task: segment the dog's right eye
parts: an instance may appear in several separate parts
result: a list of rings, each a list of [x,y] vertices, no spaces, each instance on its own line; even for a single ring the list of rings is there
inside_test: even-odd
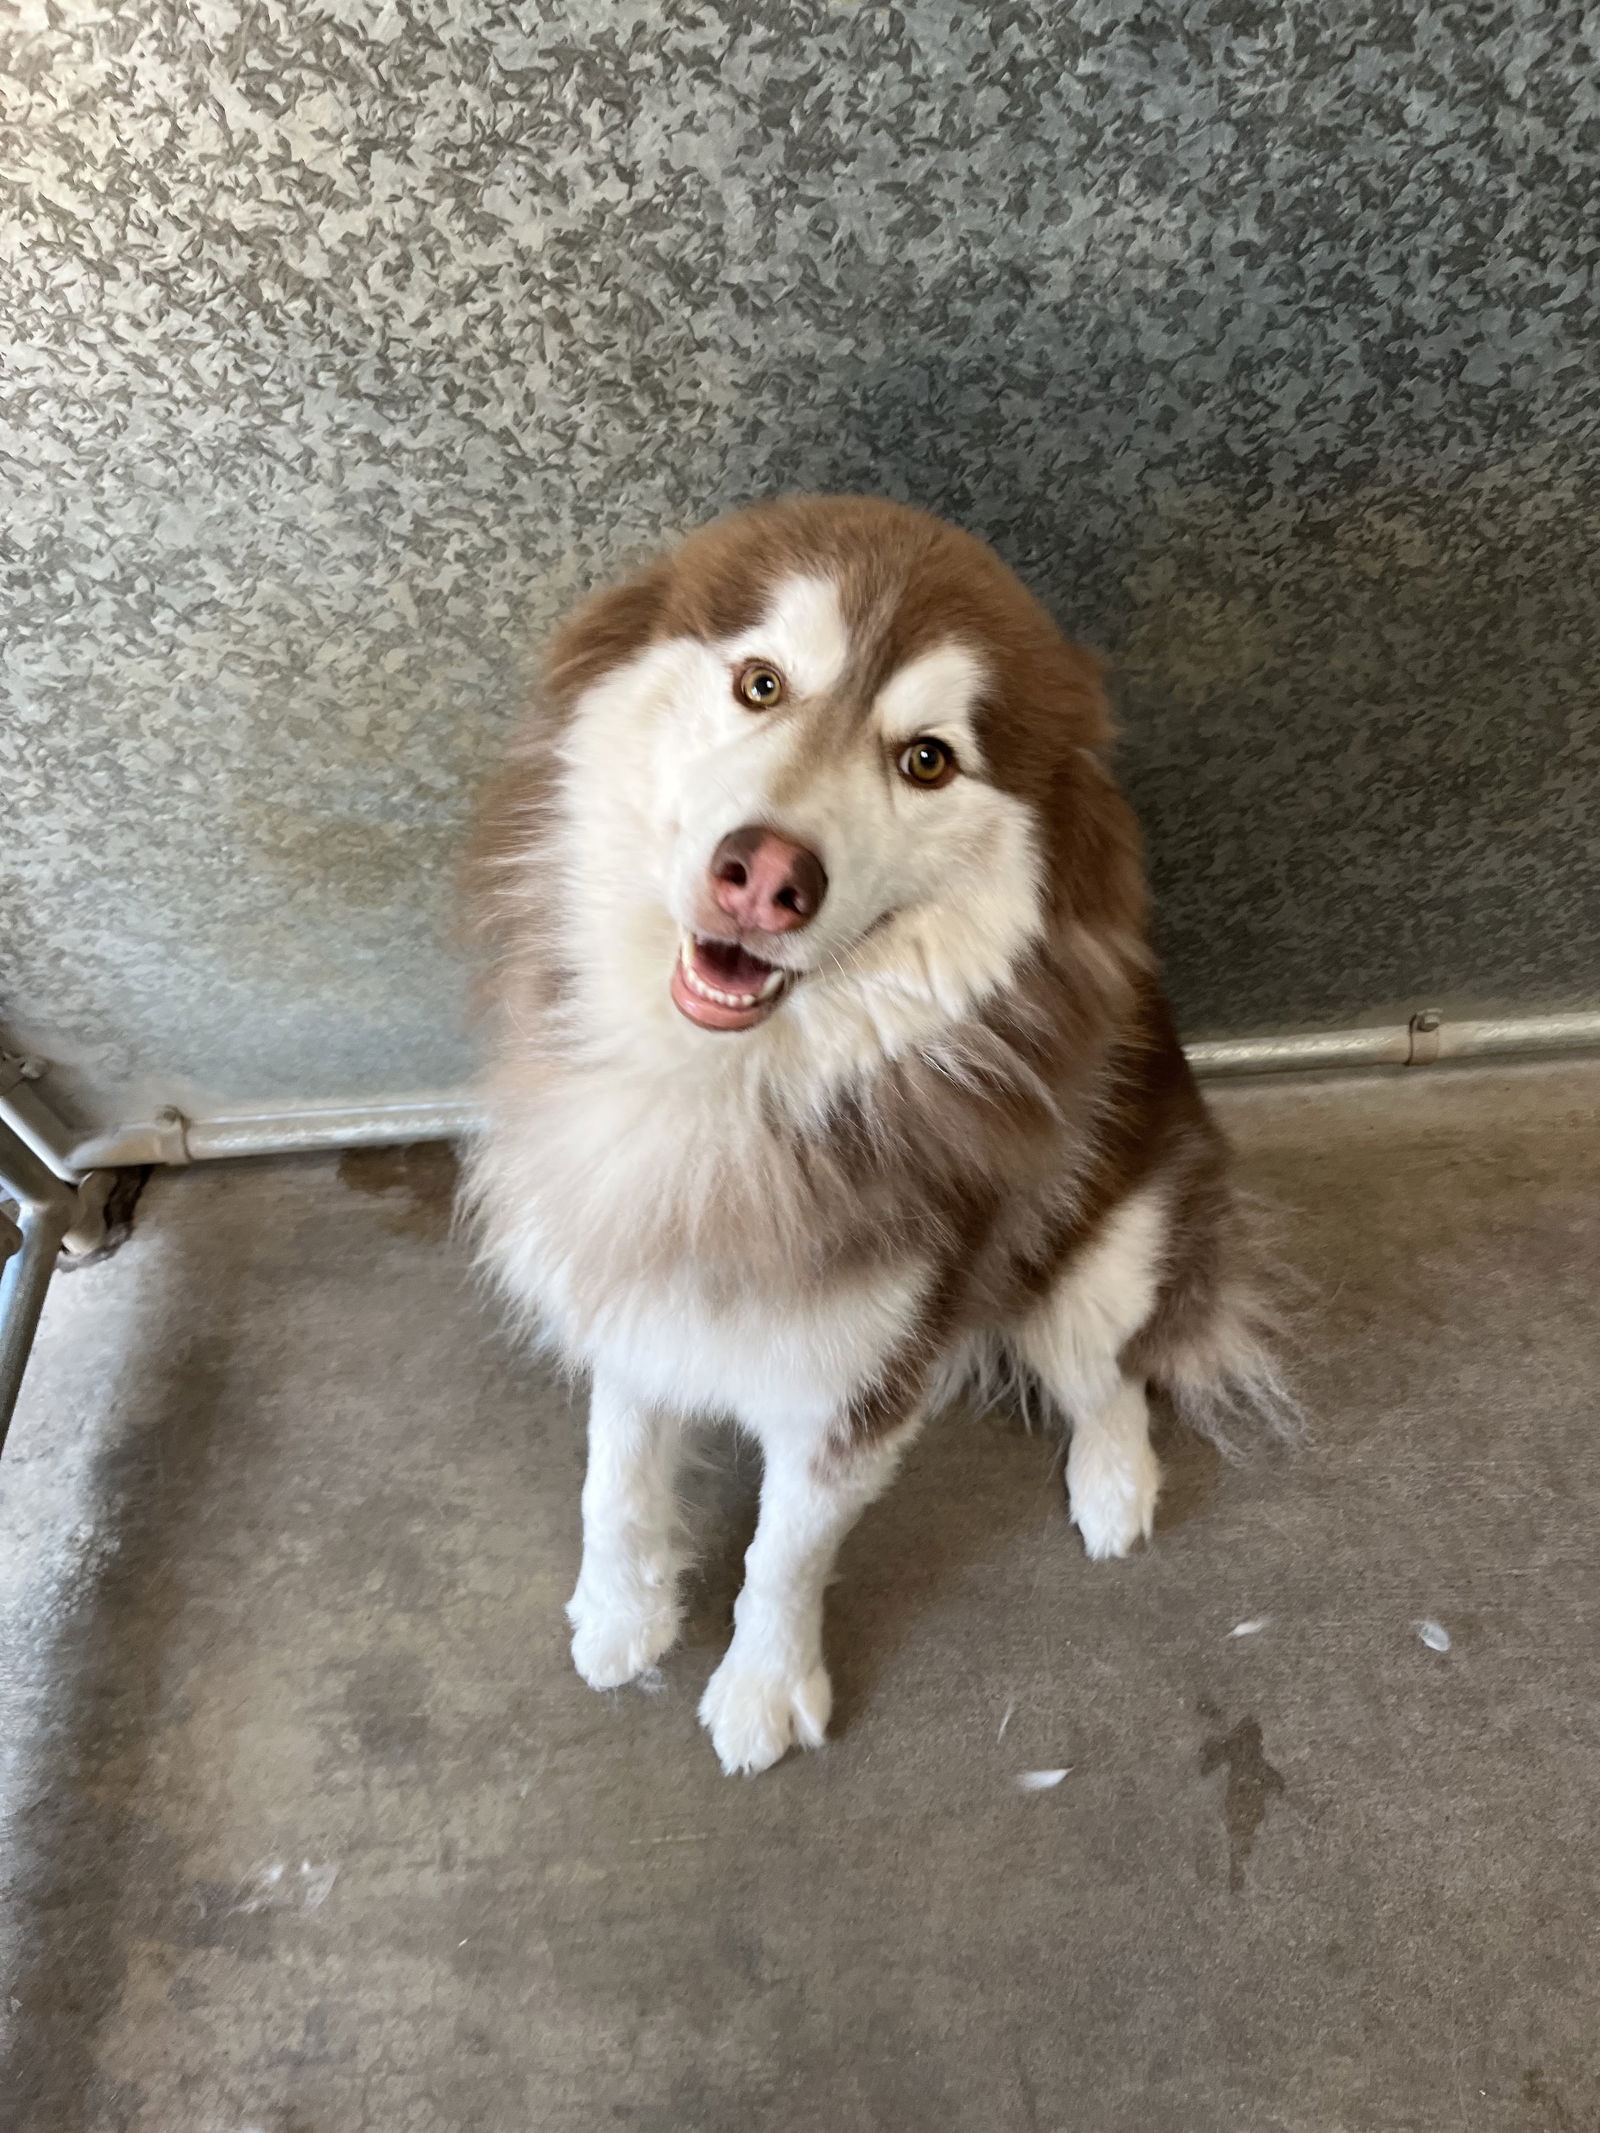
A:
[[[738,669],[734,681],[735,695],[750,708],[767,710],[782,701],[784,690],[783,677],[769,663],[752,661]]]

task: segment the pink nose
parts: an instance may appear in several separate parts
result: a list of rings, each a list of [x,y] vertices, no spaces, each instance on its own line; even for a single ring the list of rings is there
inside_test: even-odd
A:
[[[770,829],[757,825],[744,825],[725,836],[714,853],[710,868],[711,892],[716,904],[743,931],[781,933],[806,926],[821,906],[827,890],[827,875],[816,853]]]

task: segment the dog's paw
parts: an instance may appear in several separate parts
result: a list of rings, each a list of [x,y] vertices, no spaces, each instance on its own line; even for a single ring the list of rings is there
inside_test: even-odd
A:
[[[1150,1540],[1161,1475],[1158,1459],[1148,1445],[1109,1447],[1092,1439],[1075,1438],[1068,1452],[1067,1481],[1071,1517],[1079,1530],[1087,1554],[1093,1561],[1124,1557],[1140,1539]]]
[[[596,1603],[579,1590],[566,1609],[573,1631],[571,1648],[574,1666],[581,1677],[595,1690],[611,1689],[633,1680],[650,1670],[677,1640],[681,1613],[674,1596],[655,1593],[627,1603],[614,1598]]]
[[[755,1775],[777,1762],[792,1745],[815,1748],[823,1744],[831,1708],[831,1683],[822,1663],[788,1672],[746,1662],[732,1647],[707,1685],[698,1710],[725,1774]]]

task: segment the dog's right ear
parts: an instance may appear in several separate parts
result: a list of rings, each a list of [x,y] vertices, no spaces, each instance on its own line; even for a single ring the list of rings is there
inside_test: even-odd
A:
[[[573,704],[584,691],[640,651],[654,633],[664,606],[668,565],[660,560],[632,577],[591,595],[560,628],[546,655],[541,683],[506,761],[483,792],[461,864],[462,907],[469,927],[487,947],[489,966],[474,992],[475,1008],[480,1011],[504,994],[508,980],[501,965],[514,954],[529,929],[526,882],[547,821],[559,736]]]
[[[543,694],[550,705],[563,709],[606,674],[639,653],[654,634],[665,604],[668,565],[661,559],[638,574],[591,595],[560,629],[549,651],[545,668]]]

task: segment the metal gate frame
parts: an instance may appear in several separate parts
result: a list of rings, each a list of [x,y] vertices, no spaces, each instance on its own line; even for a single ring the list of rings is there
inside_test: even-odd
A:
[[[369,1147],[470,1134],[479,1120],[478,1104],[468,1090],[391,1097],[368,1102],[275,1105],[192,1119],[173,1108],[79,1139],[30,1086],[41,1070],[28,1061],[0,1051],[0,1194],[17,1204],[15,1223],[0,1208],[0,1448],[4,1442],[46,1290],[64,1244],[79,1254],[94,1250],[105,1237],[104,1207],[120,1166]],[[1403,1023],[1192,1043],[1185,1049],[1200,1079],[1355,1070],[1434,1069],[1456,1064],[1526,1061],[1600,1052],[1600,1011],[1462,1019],[1421,1007]]]
[[[95,1249],[105,1234],[103,1206],[114,1175],[108,1172],[78,1173],[59,1152],[59,1123],[27,1084],[32,1075],[26,1062],[0,1052],[0,1196],[17,1208],[14,1220],[0,1208],[0,1450],[4,1444],[46,1292],[64,1243],[80,1254]]]
[[[4,1443],[45,1294],[64,1240],[86,1213],[79,1189],[58,1177],[10,1128],[0,1124],[0,1193],[17,1204],[18,1221],[0,1215],[0,1380],[0,1448]]]

